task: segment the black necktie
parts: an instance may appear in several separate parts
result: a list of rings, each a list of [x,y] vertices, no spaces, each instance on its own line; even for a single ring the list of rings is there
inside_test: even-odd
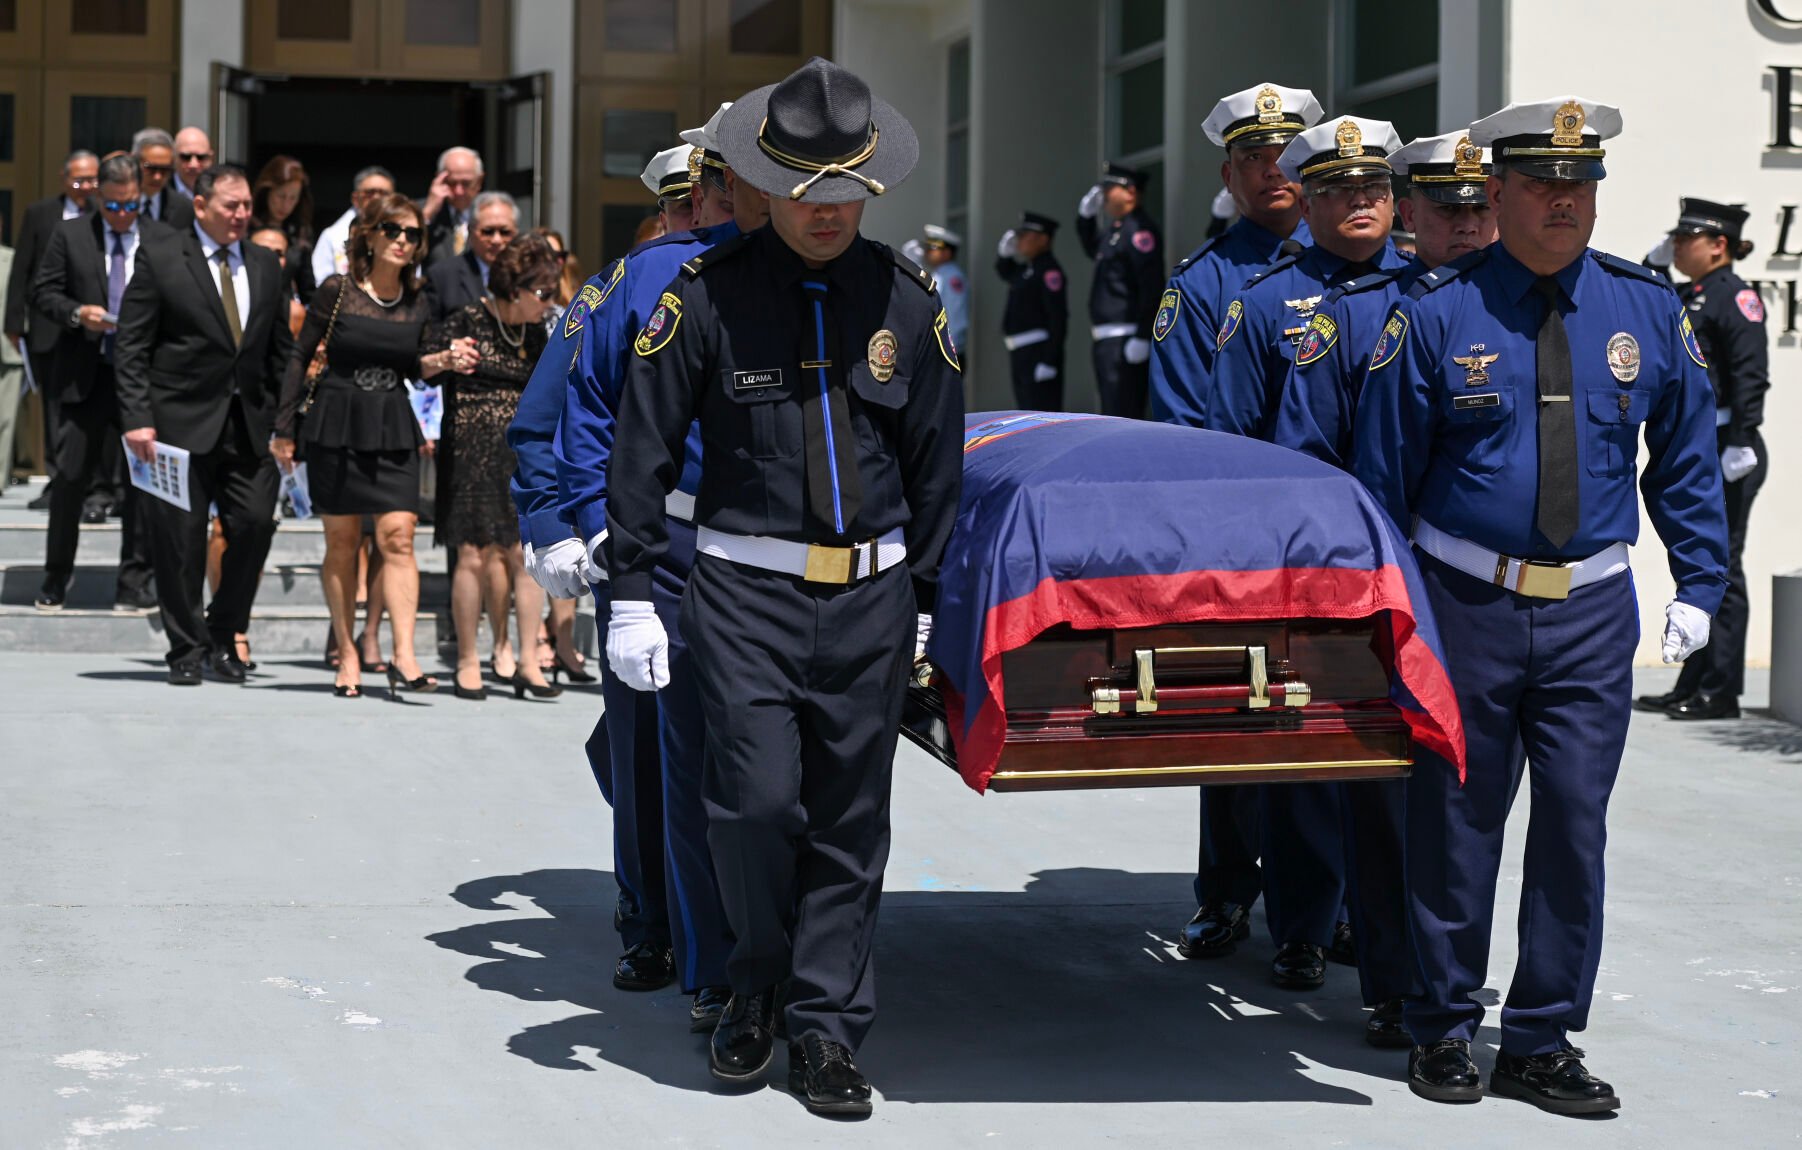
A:
[[[1554,277],[1540,277],[1534,290],[1544,298],[1548,309],[1536,339],[1539,468],[1536,528],[1555,549],[1562,549],[1576,532],[1579,516],[1578,449],[1570,348],[1565,325],[1558,307],[1560,288]]]
[[[832,360],[838,342],[832,333],[836,330],[825,281],[804,281],[806,315],[802,328],[801,378],[809,506],[820,521],[841,537],[849,532],[861,508],[861,488],[854,433],[843,386],[845,365]]]

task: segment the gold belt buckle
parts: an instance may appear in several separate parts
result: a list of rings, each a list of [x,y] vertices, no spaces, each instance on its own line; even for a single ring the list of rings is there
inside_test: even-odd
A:
[[[1573,568],[1562,565],[1551,565],[1522,561],[1520,567],[1515,589],[1518,593],[1531,597],[1552,600],[1563,600],[1569,598]]]
[[[851,582],[855,549],[809,544],[803,577],[806,581],[842,585]]]

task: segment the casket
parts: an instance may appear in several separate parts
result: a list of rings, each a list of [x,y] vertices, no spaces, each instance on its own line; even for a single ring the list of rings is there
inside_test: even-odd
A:
[[[1462,764],[1462,732],[1413,560],[1404,541],[1358,483],[1332,467],[1268,444],[1197,430],[1101,417],[1007,412],[969,416],[960,515],[943,563],[932,641],[907,693],[902,732],[980,791],[1392,778],[1408,773],[1417,739]]]

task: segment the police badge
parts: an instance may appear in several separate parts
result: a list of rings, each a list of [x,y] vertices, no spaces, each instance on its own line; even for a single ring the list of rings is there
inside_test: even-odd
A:
[[[1272,86],[1266,85],[1255,95],[1255,106],[1257,110],[1257,119],[1259,124],[1280,123],[1283,119],[1283,104],[1281,96]]]
[[[1355,158],[1362,154],[1363,143],[1361,130],[1353,120],[1345,119],[1338,127],[1335,133],[1338,155],[1342,158]]]
[[[1640,369],[1640,349],[1636,339],[1630,333],[1618,332],[1607,341],[1606,354],[1609,367],[1616,380],[1624,384],[1631,383],[1636,379]]]
[[[868,344],[867,353],[867,361],[871,374],[878,382],[887,383],[894,375],[898,354],[898,341],[893,332],[887,329],[881,329],[872,336]]]
[[[1488,367],[1499,359],[1499,353],[1483,355],[1486,344],[1473,342],[1470,346],[1470,355],[1462,357],[1453,357],[1453,363],[1466,369],[1465,388],[1485,386],[1490,382]]]

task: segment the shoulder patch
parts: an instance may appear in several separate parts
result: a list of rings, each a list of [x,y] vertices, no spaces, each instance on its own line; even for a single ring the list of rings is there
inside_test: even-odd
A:
[[[666,345],[674,335],[682,315],[682,305],[680,297],[667,291],[662,294],[658,304],[647,319],[645,326],[634,341],[634,348],[637,355],[644,357],[652,355]]]
[[[890,261],[895,267],[929,294],[934,294],[936,290],[934,277],[902,253],[886,244],[872,242],[872,247],[882,256]]]
[[[1670,282],[1658,273],[1640,263],[1631,261],[1600,251],[1591,252],[1601,265],[1618,274],[1643,280],[1665,288],[1672,288]]]
[[[1271,263],[1265,266],[1243,283],[1243,288],[1249,288],[1275,273],[1291,266],[1299,259],[1300,251],[1281,256]]]
[[[1707,368],[1707,361],[1701,350],[1686,311],[1679,311],[1679,333],[1682,344],[1690,357],[1699,367]]]
[[[947,312],[941,308],[933,324],[934,335],[941,353],[949,365],[961,375],[961,366],[953,340],[949,332],[949,322]]]
[[[691,280],[695,278],[708,267],[716,264],[743,250],[751,240],[751,234],[740,233],[737,237],[714,246],[692,257],[681,265],[681,274]]]
[[[1157,238],[1155,234],[1145,229],[1140,229],[1134,233],[1131,243],[1139,252],[1147,254],[1151,253],[1157,248]]]
[[[1054,292],[1061,291],[1064,286],[1064,279],[1063,274],[1059,268],[1054,267],[1048,269],[1043,273],[1042,280],[1046,290]]]
[[[1337,323],[1327,314],[1316,313],[1313,317],[1297,348],[1295,362],[1296,366],[1303,366],[1323,357],[1337,339]]]
[[[1736,293],[1735,302],[1741,314],[1749,321],[1755,323],[1763,323],[1766,315],[1762,299],[1756,290],[1748,288]]]
[[[1230,340],[1239,328],[1243,319],[1244,308],[1242,300],[1235,298],[1229,305],[1217,333],[1216,350],[1222,349]]]
[[[1172,328],[1180,313],[1182,296],[1179,288],[1169,287],[1162,294],[1153,325],[1153,334],[1156,341],[1161,343]]]
[[[565,339],[572,338],[581,331],[588,317],[604,304],[623,277],[625,266],[625,260],[616,260],[605,280],[597,285],[596,281],[602,278],[598,275],[584,284],[566,311],[563,333]]]
[[[1368,371],[1373,373],[1390,363],[1399,351],[1409,326],[1408,316],[1399,309],[1394,309],[1386,323],[1378,342],[1372,352],[1372,360]]]

